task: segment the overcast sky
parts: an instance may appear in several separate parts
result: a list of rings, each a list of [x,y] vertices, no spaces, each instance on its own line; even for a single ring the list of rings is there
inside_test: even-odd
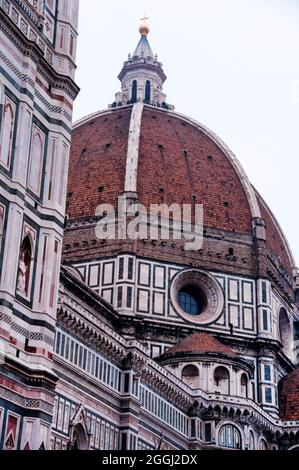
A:
[[[206,125],[215,132],[227,143],[243,165],[251,181],[263,196],[278,219],[288,239],[299,266],[299,227],[298,204],[299,144],[299,0],[183,0],[111,0],[107,1],[91,0],[81,0],[79,29],[77,82],[82,89],[75,105],[75,120],[105,107],[114,101],[114,94],[121,89],[117,76],[129,53],[133,52],[139,39],[138,26],[140,18],[146,13],[150,18],[151,32],[148,40],[162,62],[168,79],[165,85],[168,102],[175,105],[178,112],[185,114]]]

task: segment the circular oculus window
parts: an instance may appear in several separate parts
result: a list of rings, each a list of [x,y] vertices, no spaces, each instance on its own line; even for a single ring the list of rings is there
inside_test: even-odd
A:
[[[224,302],[223,293],[219,284],[211,275],[201,271],[193,269],[188,269],[178,273],[174,278],[171,285],[170,295],[172,304],[175,310],[181,317],[190,322],[201,324],[209,324],[217,321],[223,312]]]

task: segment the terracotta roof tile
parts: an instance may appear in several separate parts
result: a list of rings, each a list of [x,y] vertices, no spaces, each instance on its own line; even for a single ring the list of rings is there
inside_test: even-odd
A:
[[[251,212],[245,191],[240,180],[232,164],[220,148],[202,131],[194,125],[187,123],[179,116],[174,116],[159,110],[145,108],[143,112],[139,152],[138,191],[140,195],[141,203],[145,205],[165,203],[169,206],[173,204],[191,204],[195,196],[196,200],[192,204],[203,204],[204,212],[204,226],[213,228],[251,234],[252,230]]]
[[[142,115],[139,152],[137,183],[139,202],[148,208],[152,204],[204,204],[204,226],[210,228],[252,236],[252,216],[247,196],[241,181],[231,162],[217,144],[198,127],[178,116],[155,108],[145,106]],[[74,128],[70,158],[67,209],[70,220],[84,219],[94,217],[98,204],[110,204],[117,208],[118,198],[124,192],[129,131],[132,106],[101,113],[83,122]],[[257,194],[259,205],[267,226],[267,243],[271,250],[278,256],[288,272],[292,275],[290,259],[286,251],[283,237],[276,225],[270,211],[260,196]]]
[[[139,202],[147,207],[151,204],[195,204],[199,203],[204,205],[204,226],[223,230],[251,234],[252,229],[250,207],[242,184],[232,164],[217,145],[199,129],[193,125],[185,123],[180,117],[169,116],[167,112],[145,107],[143,111],[139,152],[138,175],[138,184]],[[117,197],[123,194],[125,183],[126,161],[131,112],[132,108],[114,109],[111,113],[104,113],[76,127],[73,132],[70,159],[67,210],[70,220],[95,216],[96,207],[101,203],[111,204],[117,207]]]
[[[296,369],[280,381],[278,389],[279,389],[279,399],[280,415],[281,419],[288,420],[299,420],[299,369]]]
[[[226,354],[232,356],[238,355],[228,347],[223,344],[212,336],[208,334],[204,333],[196,333],[187,337],[176,345],[167,350],[164,356],[167,355],[181,353],[219,353]]]
[[[67,210],[68,217],[72,220],[95,216],[98,205],[103,204],[110,204],[117,208],[118,198],[124,191],[124,186],[128,140],[131,112],[131,107],[114,111],[109,114],[100,115],[75,128],[73,132],[70,158],[68,187]]]

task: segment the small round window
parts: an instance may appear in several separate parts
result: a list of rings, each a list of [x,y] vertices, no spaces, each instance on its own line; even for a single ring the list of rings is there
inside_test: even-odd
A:
[[[207,273],[196,269],[186,269],[176,274],[172,281],[170,291],[171,302],[174,309],[181,317],[190,322],[204,325],[213,323],[222,315],[224,303],[223,292],[217,280]]]
[[[197,316],[201,314],[205,309],[207,305],[207,300],[206,296],[202,290],[198,286],[190,284],[185,286],[181,289],[178,294],[178,301],[180,306],[183,311],[192,316]]]

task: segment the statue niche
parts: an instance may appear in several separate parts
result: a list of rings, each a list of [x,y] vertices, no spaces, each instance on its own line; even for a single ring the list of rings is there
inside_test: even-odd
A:
[[[21,247],[19,264],[18,271],[17,286],[17,290],[23,294],[27,296],[29,292],[30,276],[31,272],[32,254],[32,249],[31,242],[29,236],[26,236],[24,239]]]

